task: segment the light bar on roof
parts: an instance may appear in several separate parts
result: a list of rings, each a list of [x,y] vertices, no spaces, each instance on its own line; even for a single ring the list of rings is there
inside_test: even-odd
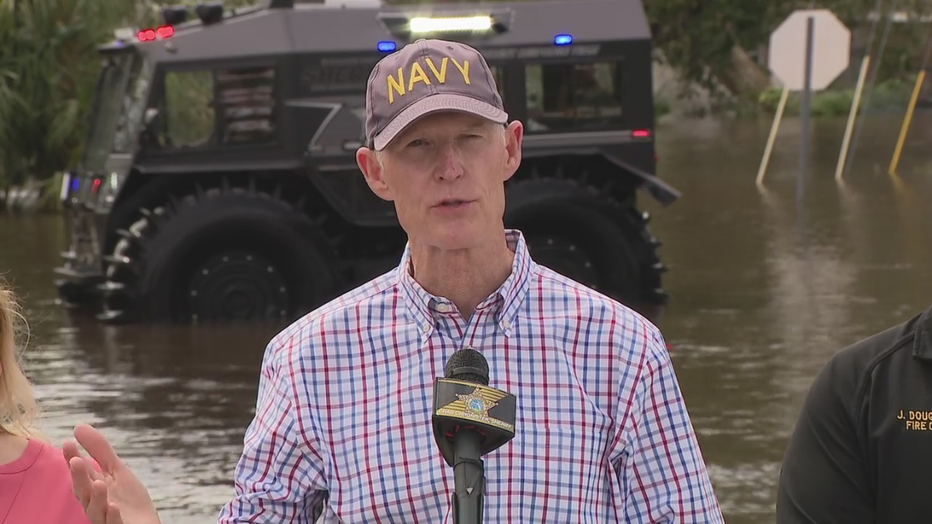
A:
[[[419,17],[410,19],[410,29],[412,33],[431,33],[449,31],[486,31],[492,28],[492,20],[490,16],[472,16],[468,17],[445,17],[441,18],[427,17]]]
[[[412,41],[419,38],[444,38],[476,40],[488,39],[509,32],[513,22],[514,13],[511,8],[492,5],[478,12],[473,8],[445,9],[437,9],[432,12],[426,12],[418,5],[408,6],[397,6],[378,14],[377,19],[387,32],[396,39]]]

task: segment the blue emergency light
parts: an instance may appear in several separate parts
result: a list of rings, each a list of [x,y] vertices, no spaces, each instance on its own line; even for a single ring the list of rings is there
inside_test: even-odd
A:
[[[574,38],[568,34],[561,34],[554,37],[554,44],[559,46],[572,44]]]
[[[396,43],[393,41],[380,41],[378,44],[378,50],[381,52],[392,52],[396,50]]]

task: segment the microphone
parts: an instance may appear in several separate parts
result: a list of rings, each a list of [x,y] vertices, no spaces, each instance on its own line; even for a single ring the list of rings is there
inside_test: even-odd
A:
[[[482,456],[501,447],[515,436],[516,397],[506,392],[489,387],[489,365],[481,353],[469,347],[455,352],[448,361],[444,368],[445,378],[435,378],[434,391],[434,409],[432,419],[435,441],[447,464],[454,469],[455,490],[453,498],[453,524],[477,524],[482,522],[485,489],[484,466]]]

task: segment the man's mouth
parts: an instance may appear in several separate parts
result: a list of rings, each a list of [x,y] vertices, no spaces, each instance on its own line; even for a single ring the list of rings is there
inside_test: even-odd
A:
[[[465,204],[471,202],[463,199],[445,199],[440,202],[439,207],[452,207]]]

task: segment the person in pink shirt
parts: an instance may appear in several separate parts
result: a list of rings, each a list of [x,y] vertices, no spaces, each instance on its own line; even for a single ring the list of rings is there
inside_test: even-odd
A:
[[[72,488],[71,472],[62,451],[49,444],[34,426],[38,408],[31,386],[18,362],[16,328],[25,323],[10,288],[0,279],[0,524],[90,524],[88,519]]]

